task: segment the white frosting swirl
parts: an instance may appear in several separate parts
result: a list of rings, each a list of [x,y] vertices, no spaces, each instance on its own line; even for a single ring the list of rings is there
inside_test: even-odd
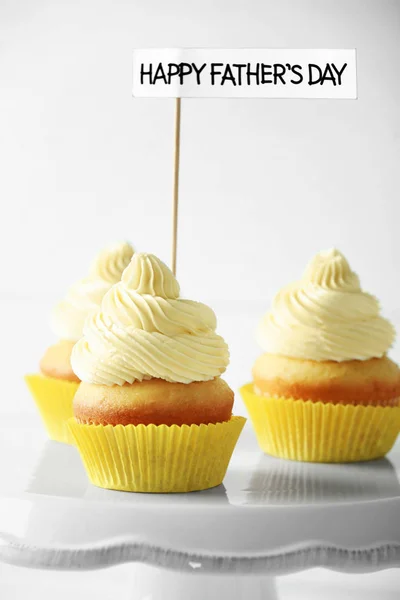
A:
[[[133,250],[129,243],[123,242],[105,248],[96,257],[89,272],[89,276],[77,282],[70,287],[64,300],[55,306],[51,316],[51,322],[52,330],[58,338],[74,342],[80,339],[83,333],[83,329],[86,318],[98,309],[105,294],[115,283],[119,281],[124,270],[132,258]]]
[[[379,304],[375,297],[362,291],[358,277],[351,269],[345,257],[337,249],[332,249],[315,256],[308,266],[301,280],[282,289],[276,296],[273,302],[271,311],[263,318],[258,331],[258,339],[261,346],[266,352],[295,358],[324,361],[366,360],[375,357],[381,357],[390,349],[395,337],[395,331],[391,323],[381,316]]]
[[[179,298],[179,285],[172,273],[165,264],[152,254],[136,254],[123,274],[121,281],[110,289],[102,301],[101,309],[87,320],[84,330],[84,337],[74,346],[71,362],[74,371],[83,382],[108,385],[129,383],[157,377],[170,382],[186,383],[211,380],[224,372],[229,362],[229,350],[223,338],[216,334],[216,318],[214,312],[204,304]]]

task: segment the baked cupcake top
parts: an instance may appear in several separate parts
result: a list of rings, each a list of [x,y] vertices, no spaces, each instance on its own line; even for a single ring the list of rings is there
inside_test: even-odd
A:
[[[229,350],[223,338],[215,333],[217,323],[215,315],[211,308],[201,303],[180,298],[180,287],[170,269],[153,254],[137,253],[123,273],[121,281],[112,287],[104,297],[100,309],[85,322],[84,337],[74,346],[71,362],[74,371],[83,382],[107,385],[121,385],[152,378],[159,378],[170,382],[187,383],[210,380],[224,373],[229,362]]]
[[[88,277],[78,281],[70,287],[64,300],[54,307],[51,317],[52,330],[59,339],[75,342],[79,340],[83,334],[83,329],[86,318],[100,307],[101,302],[105,294],[115,283],[119,281],[124,270],[131,260],[134,250],[128,242],[122,242],[107,247],[100,251],[91,266]]]
[[[265,352],[300,359],[319,361],[331,361],[364,360],[381,357],[390,349],[395,337],[395,330],[391,323],[380,315],[380,307],[377,298],[361,290],[359,278],[351,269],[348,262],[341,252],[335,249],[318,253],[309,264],[301,280],[285,287],[275,296],[271,309],[261,321],[258,332],[258,341]]]

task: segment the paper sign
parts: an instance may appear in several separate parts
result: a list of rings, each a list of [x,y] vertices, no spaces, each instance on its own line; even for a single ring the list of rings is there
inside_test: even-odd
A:
[[[175,49],[136,49],[133,55],[133,97],[174,97],[201,98],[224,97],[247,98],[288,98],[357,99],[356,64],[356,49],[209,49],[177,48]]]

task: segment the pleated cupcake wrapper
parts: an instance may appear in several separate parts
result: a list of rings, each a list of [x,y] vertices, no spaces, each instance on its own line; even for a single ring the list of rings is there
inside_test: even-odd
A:
[[[271,455],[286,459],[313,462],[353,462],[370,460],[382,457],[389,452],[395,442],[400,429],[400,407],[391,407],[343,405],[299,400],[291,398],[260,397],[254,393],[252,383],[241,388],[241,393],[255,431],[259,445],[263,451]]]
[[[34,399],[48,434],[50,438],[56,441],[70,444],[74,443],[68,427],[68,421],[73,415],[73,399],[79,386],[79,383],[48,377],[38,374],[34,374],[25,376],[25,380],[30,391]]]
[[[124,491],[158,493],[187,492],[212,488],[222,483],[232,454],[246,420],[242,417],[232,417],[229,421],[206,425],[135,425],[122,426],[80,424],[74,418],[69,420],[69,426],[91,483],[99,487]]]

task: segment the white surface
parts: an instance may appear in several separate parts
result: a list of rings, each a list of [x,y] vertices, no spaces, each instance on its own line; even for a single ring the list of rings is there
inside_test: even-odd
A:
[[[69,600],[73,598],[89,600],[113,600],[117,597],[121,600],[133,600],[135,591],[135,568],[130,564],[95,572],[54,572],[35,570],[29,570],[0,563],[0,597],[4,600],[22,600],[26,598],[33,600]],[[396,569],[362,576],[336,573],[321,569],[313,570],[277,578],[276,585],[279,600],[352,600],[397,600],[400,586],[400,571]],[[148,575],[152,576],[155,568],[148,567]],[[222,596],[220,600],[229,600]],[[142,600],[153,600],[148,597]],[[203,600],[210,600],[206,596]]]
[[[92,569],[134,560],[188,572],[257,573],[282,574],[316,566],[328,566],[337,570],[367,572],[400,565],[400,445],[383,460],[351,465],[327,465],[292,463],[264,456],[258,449],[252,430],[248,426],[241,436],[223,484],[211,490],[188,494],[131,494],[100,489],[89,484],[78,454],[75,448],[48,441],[43,444],[43,435],[28,421],[17,426],[3,418],[0,455],[6,455],[10,440],[14,440],[13,456],[5,466],[0,484],[0,559],[19,565],[55,568]]]

